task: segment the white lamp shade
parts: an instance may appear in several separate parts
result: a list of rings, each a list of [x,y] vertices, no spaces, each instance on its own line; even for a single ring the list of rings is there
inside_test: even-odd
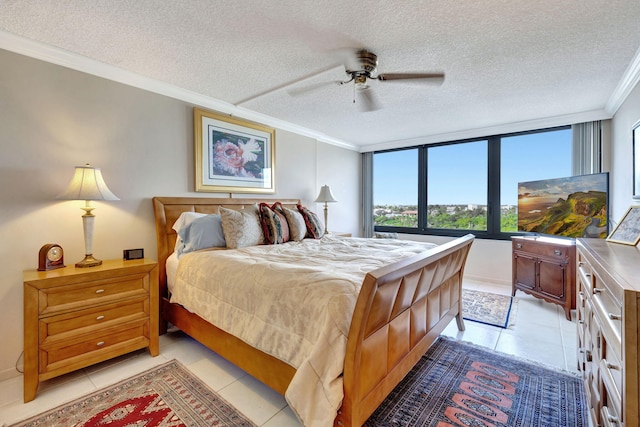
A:
[[[317,203],[330,203],[337,202],[337,201],[332,194],[331,191],[330,187],[327,185],[323,185],[325,186],[322,186],[319,194],[316,200],[314,201]]]
[[[92,167],[88,164],[84,166],[76,166],[74,175],[66,191],[59,195],[57,199],[74,200],[119,200],[119,198],[111,192],[104,181],[100,169]]]

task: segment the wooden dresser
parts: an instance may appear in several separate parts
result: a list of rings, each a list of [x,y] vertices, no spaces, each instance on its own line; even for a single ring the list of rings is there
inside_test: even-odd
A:
[[[640,285],[640,251],[637,247],[607,242],[602,239],[577,239],[577,293],[578,368],[581,372],[594,426],[640,427],[639,359],[640,341],[639,331]]]
[[[34,400],[40,382],[147,346],[153,357],[159,353],[158,340],[158,267],[155,261],[143,259],[129,261],[117,260],[104,261],[102,265],[88,268],[76,268],[71,266],[49,271],[26,270],[23,275],[24,283],[24,402]]]
[[[517,289],[563,307],[567,319],[571,321],[571,309],[576,308],[574,292],[575,262],[575,241],[570,239],[536,236],[512,237],[512,293],[514,297]]]

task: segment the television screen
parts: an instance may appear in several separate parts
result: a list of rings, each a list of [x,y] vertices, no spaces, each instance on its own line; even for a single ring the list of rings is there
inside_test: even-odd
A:
[[[569,237],[585,237],[606,238],[608,234],[608,172],[598,174],[584,175],[518,183],[518,231]]]

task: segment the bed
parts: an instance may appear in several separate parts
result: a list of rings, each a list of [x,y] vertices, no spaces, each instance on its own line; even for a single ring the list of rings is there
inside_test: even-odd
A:
[[[384,399],[411,369],[454,317],[458,328],[463,331],[461,289],[464,266],[474,235],[468,235],[431,249],[426,250],[364,273],[350,316],[340,380],[342,398],[333,420],[333,426],[361,426]],[[159,272],[160,316],[160,332],[166,331],[168,322],[285,396],[298,370],[291,364],[253,346],[210,323],[179,304],[170,302],[167,278],[166,262],[174,250],[177,235],[172,226],[183,212],[217,213],[220,207],[239,210],[265,200],[214,198],[154,197],[153,201],[157,238]],[[293,208],[300,202],[294,199],[279,200],[285,206]],[[331,425],[324,422],[305,421],[305,425]]]

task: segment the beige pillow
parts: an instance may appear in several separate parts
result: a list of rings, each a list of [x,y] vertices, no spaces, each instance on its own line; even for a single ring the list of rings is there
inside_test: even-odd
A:
[[[262,244],[264,240],[258,215],[257,205],[250,208],[238,211],[222,207],[219,208],[222,221],[222,226],[227,248],[233,249]]]
[[[290,240],[296,241],[300,241],[304,239],[307,232],[307,229],[304,218],[301,213],[298,212],[285,207],[283,207],[284,214],[286,218],[289,228],[290,236]]]

